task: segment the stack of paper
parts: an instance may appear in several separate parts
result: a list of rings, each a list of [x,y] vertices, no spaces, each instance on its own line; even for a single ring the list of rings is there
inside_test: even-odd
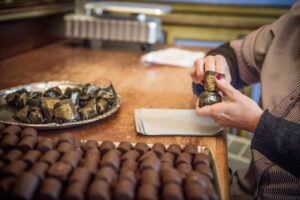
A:
[[[212,119],[208,117],[198,117],[196,114],[194,109],[143,109],[135,109],[135,117],[136,131],[142,135],[151,136],[169,136],[173,135],[180,136],[209,136],[217,134],[224,129]]]

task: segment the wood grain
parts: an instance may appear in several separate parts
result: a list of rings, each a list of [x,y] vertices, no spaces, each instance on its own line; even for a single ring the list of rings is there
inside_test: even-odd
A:
[[[166,144],[177,143],[183,145],[189,143],[210,147],[216,160],[221,182],[223,195],[228,199],[228,174],[226,136],[225,133],[215,137],[151,137],[139,136],[135,130],[134,113],[134,108],[168,108],[179,109],[194,108],[196,99],[192,92],[192,83],[190,78],[188,69],[166,66],[155,66],[145,67],[138,61],[143,53],[137,52],[110,50],[89,49],[81,47],[75,48],[66,45],[64,41],[26,53],[4,60],[0,64],[0,89],[3,89],[29,83],[56,80],[64,80],[84,82],[89,82],[100,85],[103,80],[111,80],[116,90],[122,97],[123,101],[119,111],[108,119],[86,126],[58,131],[44,131],[41,135],[53,137],[64,131],[72,132],[76,137],[81,139],[110,140],[118,142],[124,140],[132,142],[138,142],[142,141],[148,143],[162,142]],[[202,48],[197,50],[208,50]]]

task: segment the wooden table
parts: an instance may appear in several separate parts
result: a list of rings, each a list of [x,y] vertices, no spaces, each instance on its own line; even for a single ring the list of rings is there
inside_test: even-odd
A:
[[[81,82],[90,82],[96,84],[100,84],[103,79],[110,79],[118,93],[122,96],[123,102],[118,112],[106,120],[89,125],[81,127],[57,131],[52,131],[42,132],[42,135],[49,136],[57,136],[59,133],[67,131],[74,133],[76,137],[81,139],[110,140],[118,142],[124,140],[132,142],[141,142],[150,143],[161,142],[165,144],[177,143],[183,145],[189,143],[210,147],[217,162],[217,167],[220,176],[222,191],[223,195],[228,199],[228,174],[226,138],[224,133],[215,137],[151,137],[139,136],[135,130],[134,113],[134,108],[160,108],[181,109],[194,108],[196,99],[192,92],[192,83],[190,78],[188,69],[166,66],[157,66],[145,67],[139,62],[142,52],[90,49],[82,47],[73,48],[64,42],[61,42],[51,45],[0,61],[0,89],[3,89],[29,83],[56,80],[65,80]],[[207,49],[201,48],[197,50],[207,51]]]

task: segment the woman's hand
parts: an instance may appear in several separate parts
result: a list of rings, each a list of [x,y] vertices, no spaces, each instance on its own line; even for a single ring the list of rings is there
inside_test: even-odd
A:
[[[223,56],[219,55],[215,55],[217,56],[208,56],[203,59],[197,59],[194,63],[194,67],[191,69],[190,74],[192,78],[195,83],[199,83],[203,85],[204,85],[204,81],[205,71],[215,71],[219,73],[225,74],[225,78],[230,84],[231,78],[231,77],[228,64],[227,64],[226,60]]]
[[[213,118],[219,124],[224,127],[232,127],[249,131],[254,132],[256,128],[262,114],[263,110],[251,99],[244,95],[239,91],[232,87],[229,82],[223,79],[221,75],[217,74],[215,80],[217,86],[228,99],[223,102],[205,106],[200,108],[197,101],[196,108],[196,112],[198,116],[209,116]]]

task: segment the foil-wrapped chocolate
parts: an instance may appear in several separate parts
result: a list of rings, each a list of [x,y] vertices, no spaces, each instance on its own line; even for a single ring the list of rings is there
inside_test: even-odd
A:
[[[78,88],[73,88],[73,89],[69,87],[67,88],[66,89],[64,95],[60,98],[63,99],[69,99],[69,97],[72,101],[74,105],[77,105],[79,101],[79,99],[81,92]]]
[[[107,101],[109,105],[111,105],[115,104],[116,99],[115,96],[116,98],[116,93],[111,83],[109,86],[98,91],[97,98],[97,99],[101,99],[101,98],[106,100]]]
[[[76,110],[74,104],[73,104],[71,99],[67,99],[59,102],[54,105],[53,112],[54,121],[57,123],[61,123],[77,121],[79,118],[78,112]]]
[[[28,115],[28,117],[31,122],[31,123],[36,124],[43,124],[44,122],[43,114],[41,108],[32,106],[33,107],[30,107]]]
[[[16,107],[21,108],[25,107],[27,102],[27,93],[25,90],[24,92],[20,94],[16,102]]]
[[[60,88],[58,87],[54,87],[52,88],[51,88],[44,92],[43,96],[46,97],[55,98],[59,98],[62,94],[62,92]]]
[[[27,104],[28,105],[30,106],[41,107],[41,99],[42,93],[40,92],[28,92],[27,95],[28,95]]]
[[[98,100],[96,105],[97,111],[99,114],[102,114],[107,111],[109,107],[108,103],[104,98],[103,100],[102,98]]]
[[[31,123],[32,122],[28,119],[28,115],[29,109],[30,108],[28,105],[26,106],[17,112],[14,116],[15,119],[19,121],[27,123]]]
[[[61,101],[58,99],[51,98],[47,97],[41,97],[41,108],[46,118],[48,123],[51,122],[52,122],[53,113],[54,105],[59,102]]]
[[[80,118],[83,120],[85,120],[93,118],[97,116],[97,109],[96,100],[97,99],[93,98],[82,108],[78,109],[79,115],[80,113]]]
[[[222,98],[220,94],[218,94],[218,89],[215,83],[215,77],[218,73],[214,71],[206,71],[205,74],[205,81],[204,79],[205,85],[204,84],[205,91],[200,94],[199,101],[199,107],[202,107],[206,105],[211,105],[222,101]],[[224,79],[225,75],[224,74],[220,74]]]
[[[8,94],[6,97],[6,101],[8,105],[10,105],[15,106],[18,99],[20,95],[18,92],[13,92],[15,93]]]

